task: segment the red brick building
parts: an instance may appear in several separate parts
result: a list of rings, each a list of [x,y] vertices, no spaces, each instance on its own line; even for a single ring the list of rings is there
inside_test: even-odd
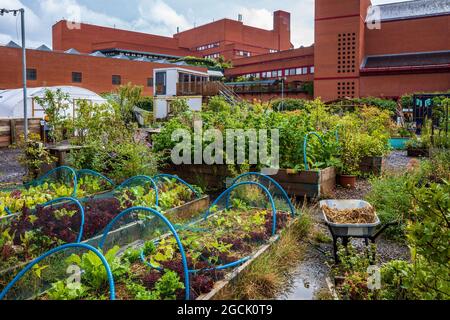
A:
[[[383,97],[397,97],[407,93],[442,91],[450,90],[450,2],[445,0],[420,0],[382,5],[373,9],[377,13],[373,16],[379,20],[379,28],[373,28],[371,17],[367,15],[371,0],[315,0],[315,77],[314,81],[315,95],[326,100],[331,100],[342,97],[376,96]]]
[[[344,97],[378,96],[396,98],[406,93],[444,91],[450,89],[450,4],[448,0],[419,0],[383,5],[371,9],[371,0],[315,0],[315,44],[309,47],[294,49],[291,43],[290,14],[283,11],[275,11],[273,30],[265,30],[244,25],[241,21],[224,19],[175,34],[173,38],[84,24],[78,29],[71,29],[66,21],[61,21],[53,26],[53,51],[27,50],[29,86],[62,85],[78,85],[97,92],[111,91],[117,84],[130,82],[143,86],[146,95],[150,96],[153,68],[166,66],[170,59],[188,56],[216,58],[222,56],[233,61],[234,67],[225,71],[228,78],[246,77],[250,80],[265,80],[264,85],[260,86],[249,83],[248,88],[236,87],[245,98],[271,99],[284,94],[293,97],[305,97],[306,92],[302,88],[306,83],[314,86],[314,95],[328,101]],[[21,87],[20,48],[0,47],[0,89]],[[286,85],[280,91],[280,85],[272,82],[283,78]],[[368,11],[374,13],[378,24],[374,24]]]
[[[105,53],[112,52],[134,52],[163,58],[167,56],[172,57],[194,56],[215,58],[221,56],[228,60],[234,60],[245,57],[294,48],[290,41],[291,36],[290,27],[290,13],[277,10],[274,14],[273,30],[268,30],[247,26],[242,22],[229,19],[223,19],[176,34],[172,37],[166,37],[136,32],[115,29],[86,24],[81,24],[79,28],[73,28],[72,24],[62,20],[53,26],[53,50],[65,51],[72,48],[83,53],[89,53],[100,51]]]

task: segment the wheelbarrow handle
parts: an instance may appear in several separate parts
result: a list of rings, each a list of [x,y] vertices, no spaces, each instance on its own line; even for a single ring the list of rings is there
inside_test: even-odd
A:
[[[374,240],[375,240],[388,228],[392,226],[400,224],[400,221],[394,221],[385,224],[378,230],[372,238]]]

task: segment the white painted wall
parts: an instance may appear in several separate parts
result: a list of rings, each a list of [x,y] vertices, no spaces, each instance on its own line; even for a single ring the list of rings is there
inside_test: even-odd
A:
[[[202,107],[202,96],[188,97],[176,97],[158,96],[154,98],[154,115],[155,119],[163,119],[167,118],[169,111],[169,106],[171,102],[177,98],[181,98],[186,99],[189,106],[190,110],[195,111],[201,111]]]

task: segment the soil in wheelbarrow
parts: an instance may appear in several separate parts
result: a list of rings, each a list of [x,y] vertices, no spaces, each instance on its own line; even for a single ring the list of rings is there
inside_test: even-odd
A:
[[[331,208],[323,204],[322,209],[330,222],[341,224],[368,224],[376,222],[376,216],[374,208],[370,206],[362,208],[343,209],[339,209]]]

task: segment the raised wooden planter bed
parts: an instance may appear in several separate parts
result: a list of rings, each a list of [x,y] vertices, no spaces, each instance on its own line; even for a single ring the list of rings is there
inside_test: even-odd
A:
[[[336,185],[336,168],[328,168],[316,171],[295,171],[287,169],[280,169],[277,174],[270,176],[274,179],[284,188],[289,195],[302,197],[315,198],[325,195],[332,191]],[[180,165],[164,168],[164,172],[177,175],[181,178],[192,184],[203,186],[210,190],[219,190],[224,188],[229,177],[233,176],[226,165]]]
[[[381,174],[383,169],[384,163],[384,158],[382,157],[366,157],[364,158],[363,158],[360,164],[360,171],[364,174],[382,175]]]
[[[292,170],[280,169],[276,175],[270,176],[274,179],[284,188],[289,195],[312,198],[319,198],[330,193],[336,187],[336,169],[332,167],[316,171],[303,171],[293,172]]]
[[[122,226],[110,232],[104,245],[103,249],[106,251],[117,245],[123,247],[123,250],[127,249],[130,245],[137,242],[141,239],[146,238],[146,235],[150,234],[154,231],[150,224],[144,224],[140,221],[135,221]],[[209,196],[205,196],[194,200],[178,207],[167,210],[164,215],[172,220],[175,219],[188,223],[199,218],[202,213],[210,206],[210,200]],[[0,279],[3,280],[10,279],[0,286],[0,292],[3,288],[3,285],[5,285],[31,261],[25,261],[13,266],[0,270]],[[102,238],[103,234],[101,234],[82,242],[97,248]],[[8,216],[11,217],[16,216],[19,214]]]
[[[188,183],[204,187],[208,190],[220,190],[225,187],[226,179],[232,175],[229,170],[227,165],[196,165],[192,164],[190,165],[174,165],[161,169],[165,173],[176,175],[184,180]]]

